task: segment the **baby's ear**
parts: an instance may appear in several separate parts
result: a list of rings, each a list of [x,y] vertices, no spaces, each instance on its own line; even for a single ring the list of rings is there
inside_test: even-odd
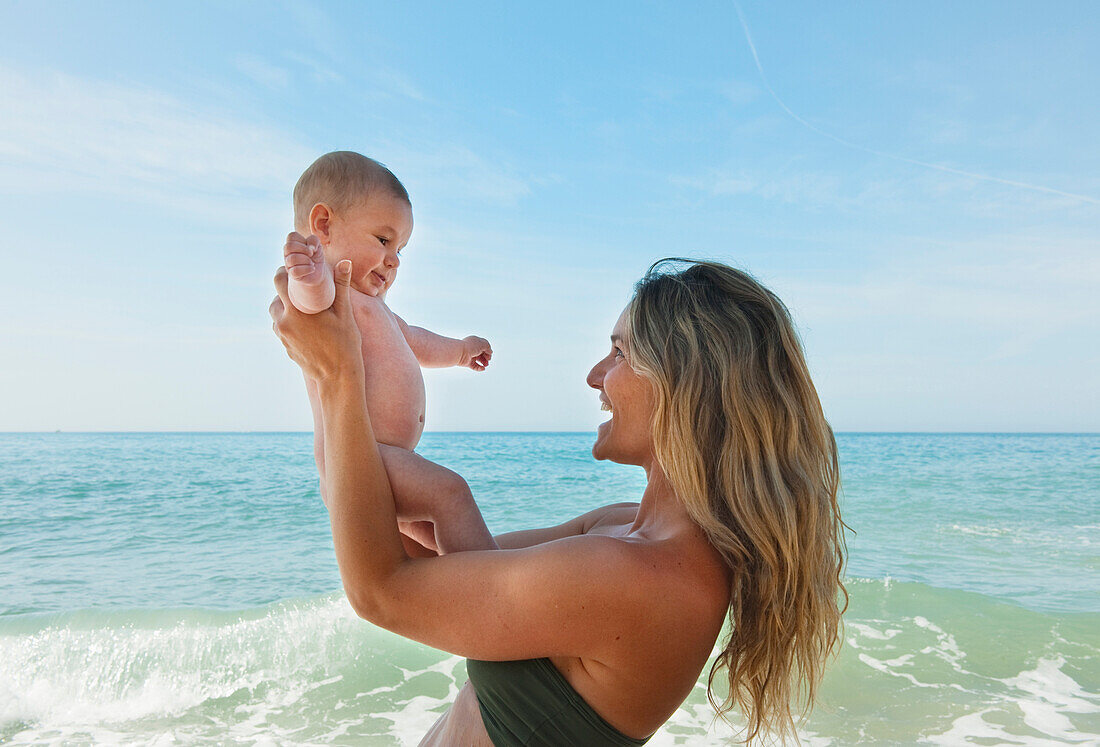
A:
[[[322,244],[326,244],[330,243],[331,237],[331,228],[333,212],[327,204],[323,203],[317,203],[312,208],[309,215],[309,228],[310,232],[321,240]]]

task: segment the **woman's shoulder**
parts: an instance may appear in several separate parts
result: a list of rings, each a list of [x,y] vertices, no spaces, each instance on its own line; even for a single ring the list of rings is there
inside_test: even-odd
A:
[[[707,540],[702,530],[693,524],[685,525],[681,530],[656,538],[630,532],[636,518],[639,503],[621,503],[605,507],[602,514],[594,518],[584,535],[604,552],[617,557],[619,569],[632,575],[635,583],[652,595],[654,607],[667,602],[670,609],[681,609],[685,604],[700,612],[704,608],[721,614],[728,606],[730,582],[729,572],[720,555]]]
[[[620,534],[631,525],[636,517],[640,504],[635,502],[624,502],[604,506],[587,514],[582,517],[583,523],[582,534],[602,534],[613,536]]]
[[[620,617],[613,636],[607,636],[599,656],[554,660],[577,690],[599,711],[614,718],[608,720],[631,733],[647,733],[658,727],[691,691],[718,637],[729,606],[729,579],[709,543],[688,531],[665,538],[654,539],[627,533],[635,515],[616,525],[613,513],[588,536],[574,539],[591,544],[589,558],[601,566],[600,574],[615,588],[614,594],[627,600],[631,612]],[[625,515],[629,507],[623,506],[615,510]]]

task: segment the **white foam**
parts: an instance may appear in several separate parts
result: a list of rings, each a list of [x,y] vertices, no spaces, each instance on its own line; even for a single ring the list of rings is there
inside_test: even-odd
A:
[[[1100,734],[1083,732],[1076,728],[1067,714],[1100,713],[1100,695],[1086,691],[1060,668],[1066,663],[1062,657],[1040,659],[1034,669],[1026,670],[1011,678],[983,678],[1004,685],[1003,692],[983,692],[981,698],[985,703],[981,710],[956,717],[947,731],[923,736],[921,742],[944,745],[970,744],[973,739],[989,739],[1005,744],[1034,745],[1048,745],[1054,742],[1062,743],[1100,745]],[[1012,731],[1003,724],[985,720],[985,716],[990,713],[1009,714],[1016,709],[1020,712],[1024,724],[1042,736]]]
[[[890,640],[902,632],[901,628],[888,628],[884,630],[877,629],[868,624],[856,622],[846,622],[845,623],[846,628],[857,631],[861,636],[878,640]]]
[[[938,645],[922,649],[921,653],[932,653],[946,662],[957,672],[971,674],[961,665],[966,656],[953,636],[921,616],[914,616],[913,621],[917,626],[930,631],[936,635]]]
[[[1100,696],[1086,691],[1060,668],[1066,663],[1062,657],[1040,659],[1034,669],[1024,671],[1014,677],[1001,681],[1023,694],[1014,701],[1023,713],[1025,724],[1044,734],[1068,741],[1081,741],[1098,736],[1080,733],[1065,714],[1070,713],[1086,714],[1100,712]]]
[[[24,723],[29,727],[10,738],[14,742],[64,740],[84,734],[83,742],[110,743],[135,740],[110,726],[147,720],[174,720],[208,702],[246,692],[249,700],[236,709],[240,719],[224,726],[227,733],[254,738],[268,730],[267,716],[295,705],[309,692],[341,682],[342,675],[323,676],[328,661],[346,656],[332,650],[334,638],[346,644],[352,640],[347,631],[364,627],[339,594],[309,602],[275,606],[262,617],[203,623],[181,621],[166,627],[140,627],[132,623],[107,627],[83,627],[77,622],[52,625],[31,634],[0,636],[0,724]]]
[[[444,659],[415,672],[404,670],[407,680],[426,673],[441,673],[446,679],[449,691],[442,697],[432,697],[420,694],[406,700],[396,701],[398,708],[392,711],[374,713],[373,717],[385,719],[392,722],[387,734],[402,744],[416,745],[442,715],[453,704],[466,680],[464,676],[460,677],[458,670],[464,666],[464,658],[448,655]]]
[[[896,671],[892,662],[881,660],[862,652],[858,656],[860,661],[874,669],[888,675],[904,679],[916,687],[925,688],[951,688],[964,692],[968,692],[963,686],[957,683],[933,683],[920,681],[912,673]]]
[[[993,739],[1002,744],[1024,744],[1013,735],[1008,735],[1000,725],[987,723],[984,719],[984,715],[995,709],[988,708],[981,711],[964,715],[955,719],[947,731],[937,734],[923,736],[919,742],[952,747],[963,744],[971,744],[973,739]]]
[[[991,537],[998,537],[1012,534],[1013,530],[1008,528],[978,525],[972,526],[953,524],[950,529],[963,534]]]
[[[463,660],[402,641],[359,620],[339,596],[304,603],[276,605],[260,617],[184,622],[141,628],[133,624],[93,627],[59,623],[33,633],[0,637],[0,724],[26,723],[25,731],[3,737],[14,744],[240,743],[291,744],[371,743],[371,739],[415,745],[452,702],[465,680]],[[951,633],[925,616],[887,620],[866,618],[846,622],[853,648],[845,655],[869,668],[858,681],[875,688],[887,674],[903,697],[923,698],[929,703],[954,703],[946,715],[955,720],[922,739],[933,744],[958,744],[980,738],[1008,744],[1039,744],[1053,740],[1100,744],[1100,737],[1075,727],[1074,715],[1100,712],[1100,695],[1085,691],[1065,669],[1065,659],[1048,655],[1004,680],[968,671],[966,656]],[[651,740],[652,745],[726,745],[737,732],[716,717],[706,698],[705,675],[666,725]],[[835,741],[804,727],[797,732],[802,743],[822,747]],[[855,741],[859,725],[847,725],[836,742]],[[842,706],[825,711],[825,723],[843,716]],[[914,741],[919,736],[910,732],[902,741]]]

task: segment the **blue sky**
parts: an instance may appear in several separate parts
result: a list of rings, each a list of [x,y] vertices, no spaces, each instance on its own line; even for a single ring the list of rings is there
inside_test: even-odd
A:
[[[636,279],[653,260],[668,254],[717,258],[748,269],[778,292],[795,314],[827,414],[837,430],[1100,430],[1100,344],[1100,5],[1093,3],[760,3],[727,3],[285,3],[8,3],[0,4],[0,219],[8,239],[1,288],[0,430],[308,430],[311,421],[299,374],[270,332],[266,309],[290,216],[289,191],[304,166],[329,149],[357,149],[388,164],[411,191],[417,223],[389,303],[409,321],[446,334],[488,336],[497,354],[488,372],[428,371],[428,430],[587,430],[603,419],[584,381]]]

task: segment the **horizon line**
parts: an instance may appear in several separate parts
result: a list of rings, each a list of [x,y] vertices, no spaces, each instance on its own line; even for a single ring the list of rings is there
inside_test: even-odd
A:
[[[280,430],[276,429],[248,430],[79,430],[54,429],[50,430],[22,430],[0,431],[0,435],[40,435],[61,434],[84,435],[128,435],[132,434],[167,435],[213,435],[312,434],[313,430]],[[835,430],[836,435],[1100,435],[1100,431],[1010,430],[989,431],[975,430]],[[474,434],[497,435],[511,434],[522,435],[595,435],[596,429],[582,430],[442,430],[424,431],[422,435]]]

